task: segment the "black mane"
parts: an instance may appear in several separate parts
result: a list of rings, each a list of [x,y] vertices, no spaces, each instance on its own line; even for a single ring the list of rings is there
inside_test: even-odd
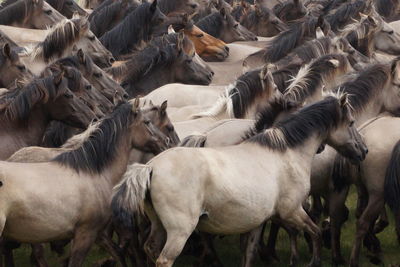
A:
[[[58,89],[61,88],[54,85],[54,76],[50,76],[42,79],[37,79],[31,82],[27,85],[22,88],[13,90],[8,92],[2,96],[2,101],[7,102],[5,109],[1,111],[4,114],[9,121],[19,120],[26,120],[29,116],[33,107],[41,101],[45,99],[54,99],[58,94]]]
[[[9,5],[2,9],[0,9],[0,25],[10,25],[16,22],[19,22],[25,19],[34,9],[33,1],[31,0],[19,0]]]
[[[118,143],[123,135],[129,130],[133,118],[132,113],[132,108],[131,104],[127,103],[121,105],[114,110],[114,112],[107,117],[103,119],[98,127],[84,143],[77,149],[63,153],[54,158],[53,161],[73,169],[78,172],[82,171],[92,173],[101,173],[111,162],[116,156]]]
[[[285,119],[279,122],[273,127],[248,139],[246,142],[256,143],[270,148],[274,150],[284,151],[288,148],[293,148],[301,144],[315,133],[322,134],[337,126],[341,117],[338,99],[334,97],[328,97],[323,100],[308,106],[290,115]]]
[[[292,24],[287,31],[282,32],[271,41],[264,50],[266,51],[263,56],[265,61],[272,63],[277,61],[281,59],[290,53],[294,49],[305,42],[314,38],[316,33],[316,29],[320,24],[319,18],[313,17],[308,17],[301,21],[296,23]]]
[[[130,53],[139,45],[141,41],[147,42],[150,41],[152,33],[152,19],[155,13],[151,11],[149,3],[143,3],[128,15],[125,19],[112,29],[106,33],[99,39],[104,46],[117,58],[121,55]],[[157,6],[156,12],[160,12]]]
[[[335,11],[327,16],[327,20],[331,26],[331,29],[336,32],[337,31],[341,29],[352,21],[352,19],[356,19],[360,17],[359,13],[361,12],[362,13],[366,11],[367,6],[364,0],[358,0],[354,2],[342,3],[344,4],[340,5]]]
[[[248,109],[254,102],[258,95],[260,95],[263,91],[263,86],[260,77],[260,69],[247,72],[239,77],[235,82],[234,86],[229,92],[229,97],[231,98],[232,102],[234,117],[237,118],[242,118],[245,116]]]
[[[218,38],[221,32],[223,23],[223,18],[220,12],[214,12],[209,15],[205,17],[198,21],[195,25],[205,32],[216,38]]]
[[[360,72],[356,78],[350,81],[346,82],[342,84],[336,89],[337,91],[344,92],[348,94],[348,100],[354,111],[356,113],[360,112],[371,100],[374,96],[381,93],[387,82],[390,76],[390,67],[386,65],[382,64],[375,64]]]

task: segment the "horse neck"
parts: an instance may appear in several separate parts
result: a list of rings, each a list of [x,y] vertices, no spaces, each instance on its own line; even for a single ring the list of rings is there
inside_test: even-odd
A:
[[[357,127],[369,120],[375,117],[384,111],[384,103],[383,96],[384,98],[386,94],[380,93],[375,98],[370,100],[368,104],[359,112],[355,112],[354,116],[355,118],[355,122]]]
[[[130,134],[128,132],[122,135],[117,145],[116,151],[117,152],[108,167],[104,169],[100,176],[105,177],[109,183],[113,186],[120,182],[123,175],[126,171],[129,160],[131,149],[132,151],[130,141],[131,141]]]
[[[173,74],[173,72],[168,68],[158,68],[153,71],[145,76],[141,78],[132,85],[130,86],[134,88],[134,93],[143,94],[147,94],[154,90],[155,89],[160,87],[166,84],[171,83],[178,82],[174,79]]]

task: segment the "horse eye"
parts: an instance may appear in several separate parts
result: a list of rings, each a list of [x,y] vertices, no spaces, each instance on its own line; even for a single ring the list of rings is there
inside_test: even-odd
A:
[[[236,30],[238,28],[239,24],[236,24],[233,26]]]
[[[66,5],[72,6],[73,4],[73,2],[72,1],[68,1],[67,0]]]
[[[391,35],[394,34],[394,31],[392,30],[387,33]]]
[[[146,120],[145,119],[144,124],[149,125],[150,124],[150,120]]]
[[[351,121],[349,126],[352,127],[354,126],[354,121],[355,120]]]
[[[204,34],[202,33],[195,36],[198,38],[200,38],[204,37]]]
[[[50,9],[51,10],[47,10],[44,12],[48,15],[51,15],[52,14],[52,10]]]
[[[94,41],[95,40],[95,36],[89,36],[88,38],[90,41]]]
[[[174,130],[174,126],[172,125],[167,125],[166,128],[169,132],[173,132]]]
[[[192,59],[187,59],[185,62],[188,64],[190,64],[192,61]]]
[[[18,65],[17,68],[21,71],[25,71],[26,69],[24,65]]]
[[[69,98],[73,98],[73,94],[69,93],[65,93],[64,96],[65,97],[71,99]]]
[[[102,77],[102,73],[94,73],[94,76],[98,78]]]

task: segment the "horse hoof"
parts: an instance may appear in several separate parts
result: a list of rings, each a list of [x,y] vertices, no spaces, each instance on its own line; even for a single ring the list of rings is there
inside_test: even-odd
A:
[[[322,265],[320,260],[318,261],[314,261],[309,264],[308,267],[321,267]]]

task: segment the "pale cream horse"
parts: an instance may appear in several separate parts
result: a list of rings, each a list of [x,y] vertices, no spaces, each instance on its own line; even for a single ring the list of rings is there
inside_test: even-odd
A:
[[[332,96],[303,109],[278,125],[258,135],[239,145],[217,148],[175,148],[156,157],[146,165],[134,165],[130,167],[123,181],[115,189],[113,201],[115,205],[114,215],[118,216],[121,209],[131,213],[145,210],[152,223],[151,233],[145,248],[148,254],[156,263],[158,267],[171,266],[182,250],[189,236],[195,229],[216,234],[231,234],[244,233],[258,227],[273,216],[278,216],[284,221],[312,234],[315,252],[320,251],[320,231],[303,209],[302,204],[308,195],[310,184],[311,163],[320,145],[326,142],[355,160],[365,155],[364,147],[355,136],[356,132],[350,110],[347,104],[347,95],[337,97]],[[313,257],[312,266],[320,266],[320,259]],[[174,168],[179,163],[181,168]],[[166,242],[161,252],[165,237]]]
[[[30,163],[0,162],[0,179],[1,183],[0,206],[0,221],[2,237],[24,243],[42,243],[56,240],[73,239],[69,267],[81,266],[85,257],[98,234],[105,226],[109,220],[110,212],[109,203],[113,186],[119,182],[127,166],[130,152],[133,147],[157,153],[168,147],[165,136],[138,110],[138,100],[133,105],[128,103],[120,106],[108,117],[101,121],[88,139],[75,149],[61,154],[49,162],[37,163]]]

